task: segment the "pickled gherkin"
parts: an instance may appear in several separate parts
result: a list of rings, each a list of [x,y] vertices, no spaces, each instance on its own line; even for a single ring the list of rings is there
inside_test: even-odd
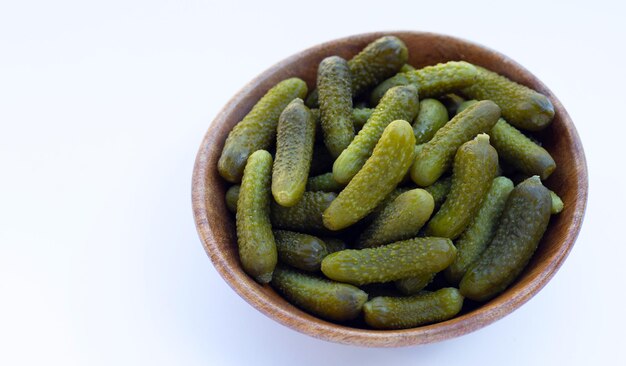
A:
[[[418,111],[419,105],[418,96],[415,87],[411,86],[401,86],[390,90],[384,97],[374,111],[369,119],[350,144],[335,161],[333,167],[333,173],[336,181],[340,183],[347,184],[363,166],[368,158],[371,156],[373,150],[387,126],[393,121],[398,120],[412,121]]]
[[[531,131],[537,131],[542,129],[549,125],[555,114],[553,105],[546,96],[520,84],[516,83],[505,77],[481,67],[476,67],[478,71],[478,76],[472,85],[462,89],[461,93],[470,98],[480,100],[491,100],[497,104],[501,109],[503,118],[515,127]]]
[[[448,120],[448,113],[446,107],[440,102],[434,99],[422,99],[420,103],[419,111],[413,124],[413,128],[416,139],[416,144],[422,144],[430,141],[435,134]]]
[[[328,255],[322,262],[322,271],[328,278],[338,281],[359,285],[378,282],[388,282],[409,277],[437,272],[442,270],[452,263],[456,254],[456,250],[451,241],[445,238],[427,237],[425,238],[415,238],[379,247],[356,250],[345,250]]]
[[[329,254],[325,242],[314,236],[290,231],[276,230],[274,233],[278,254],[278,258],[281,262],[304,271],[319,271],[322,259]]]
[[[522,271],[535,251],[548,225],[552,203],[549,190],[543,186],[538,176],[533,176],[516,186],[510,194],[493,240],[488,247],[466,272],[460,283],[460,290],[463,295],[473,300],[484,301],[491,299],[509,286]]]
[[[394,282],[395,286],[399,291],[405,295],[413,295],[417,294],[429,285],[433,280],[436,274],[437,273],[427,273],[423,274],[398,280]]]
[[[334,179],[332,172],[331,172],[309,178],[307,182],[306,189],[310,191],[340,192],[344,187],[344,185],[337,182]]]
[[[432,66],[428,66],[421,69],[398,74],[384,81],[373,90],[370,97],[370,105],[376,105],[387,91],[396,86],[413,84],[417,86],[419,93],[422,98],[427,98],[434,97],[457,91],[462,88],[472,85],[477,78],[478,72],[475,66],[469,63],[462,61],[450,61]]]
[[[237,203],[239,196],[240,189],[240,185],[232,185],[227,191],[225,195],[225,199],[227,208],[233,213],[236,213],[237,209]]]
[[[556,214],[560,213],[563,209],[564,208],[564,204],[562,200],[554,191],[550,190],[551,200],[552,201],[551,206],[551,214]]]
[[[402,66],[398,72],[398,73],[402,73],[412,71],[416,70],[415,69],[415,68],[409,64],[406,64]]]
[[[276,158],[273,166],[272,181],[272,193],[277,203],[287,207],[295,205],[301,198],[305,188],[312,158],[315,134],[315,122],[310,112],[301,99],[297,98],[292,101],[284,110],[280,116],[277,131],[277,137]]]
[[[267,283],[271,280],[273,271],[277,262],[277,251],[270,221],[270,212],[271,190],[270,186],[272,162],[272,156],[265,150],[258,150],[251,155],[246,165],[240,190],[237,207],[236,222],[239,254],[243,269],[260,283]]]
[[[331,154],[336,157],[348,146],[354,137],[354,128],[352,120],[352,106],[351,75],[346,61],[338,56],[331,56],[323,60],[319,65],[317,79],[321,119],[321,125],[323,132],[324,142]]]
[[[445,200],[450,190],[452,183],[452,176],[447,176],[449,177],[441,178],[431,185],[424,188],[429,194],[433,197],[435,210],[438,210]]]
[[[323,213],[323,221],[325,226],[332,230],[340,230],[355,223],[370,213],[395,187],[403,178],[412,162],[414,153],[415,140],[411,126],[408,122],[400,120],[393,122],[385,129],[372,154],[363,167]]]
[[[355,130],[356,131],[360,130],[371,116],[374,110],[375,109],[369,108],[354,108],[352,111],[352,119]]]
[[[452,164],[457,149],[464,143],[470,140],[480,133],[484,133],[489,131],[497,121],[500,115],[500,111],[497,105],[490,101],[481,101],[471,106],[456,116],[435,133],[434,137],[424,145],[424,147],[416,157],[415,162],[411,169],[411,176],[416,185],[424,187],[433,184],[441,175],[447,171]]]
[[[453,284],[458,284],[469,267],[481,254],[492,240],[508,197],[514,186],[512,181],[505,177],[496,177],[493,181],[478,211],[467,228],[461,235],[455,243],[457,250],[457,255],[455,260],[445,271],[446,279]]]
[[[293,207],[284,207],[272,202],[271,209],[271,221],[275,229],[280,229],[298,231],[314,234],[321,233],[327,233],[328,231],[323,223],[322,214],[336,197],[336,193],[328,192],[304,192],[302,198]]]
[[[480,134],[475,139],[464,144],[457,151],[454,163],[451,189],[441,208],[429,222],[426,228],[426,235],[440,236],[454,239],[460,235],[467,226],[472,218],[480,207],[481,202],[489,190],[496,173],[498,162],[497,152],[489,143],[489,136],[485,134]]]
[[[299,307],[313,314],[328,320],[341,321],[347,321],[355,318],[361,313],[363,305],[367,300],[368,296],[365,292],[352,285],[330,281],[281,267],[277,267],[271,284],[275,289],[286,297],[290,301]]]
[[[402,329],[416,327],[421,325],[443,321],[451,318],[458,314],[462,308],[464,298],[456,288],[444,288],[434,292],[425,293],[409,297],[377,297],[366,302],[363,308],[366,323],[372,327],[378,329]]]
[[[223,178],[230,182],[236,183],[240,182],[248,157],[255,151],[269,148],[274,142],[279,117],[284,108],[295,98],[304,98],[307,91],[306,83],[298,78],[291,78],[282,81],[272,88],[257,102],[249,113],[232,129],[227,138],[218,164],[218,171]]]
[[[408,239],[416,236],[423,225],[430,217],[434,208],[434,202],[432,196],[426,191],[422,189],[413,189],[398,196],[393,202],[389,204],[361,235],[358,242],[360,248],[369,248],[379,246],[393,242]]]

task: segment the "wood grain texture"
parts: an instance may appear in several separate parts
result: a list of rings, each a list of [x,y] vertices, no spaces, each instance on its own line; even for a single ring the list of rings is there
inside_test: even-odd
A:
[[[430,343],[463,335],[490,324],[517,309],[545,286],[567,257],[580,230],[586,206],[588,185],[587,168],[582,145],[573,123],[560,102],[542,82],[516,62],[493,50],[461,39],[430,33],[399,31],[356,35],[321,44],[285,59],[264,72],[241,89],[226,105],[211,124],[199,149],[194,168],[192,186],[193,212],[198,232],[207,254],[222,277],[242,298],[267,316],[293,329],[317,338],[340,343],[374,347],[391,347]],[[273,85],[286,78],[296,76],[304,79],[312,90],[319,62],[327,56],[336,55],[349,59],[374,39],[389,34],[396,35],[406,43],[410,53],[410,63],[417,68],[451,60],[464,60],[487,68],[547,95],[554,105],[556,113],[553,123],[540,134],[540,138],[557,163],[557,169],[546,182],[547,186],[559,194],[565,203],[565,208],[560,214],[552,217],[549,227],[530,263],[514,284],[493,300],[476,307],[469,306],[459,317],[440,323],[404,330],[377,331],[336,324],[319,319],[291,305],[268,286],[262,286],[244,273],[238,259],[234,219],[226,208],[224,195],[228,185],[217,173],[217,163],[229,131]]]

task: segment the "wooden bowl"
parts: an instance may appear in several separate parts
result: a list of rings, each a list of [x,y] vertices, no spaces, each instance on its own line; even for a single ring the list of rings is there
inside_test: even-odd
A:
[[[586,163],[582,145],[573,123],[561,103],[543,83],[516,62],[497,52],[477,44],[444,35],[416,32],[387,32],[356,35],[328,42],[303,51],[274,65],[249,83],[230,100],[211,124],[199,149],[194,168],[192,188],[193,211],[198,232],[206,251],[217,270],[228,284],[245,300],[264,314],[291,328],[314,337],[334,342],[374,347],[390,347],[429,343],[460,336],[490,324],[517,309],[539,291],[554,275],[569,253],[579,232],[586,206],[588,183]],[[234,218],[226,208],[224,197],[228,183],[218,175],[217,165],[226,137],[231,129],[272,86],[284,79],[296,76],[306,81],[310,89],[314,89],[318,64],[325,56],[336,55],[349,59],[375,39],[388,34],[395,35],[404,41],[410,52],[410,64],[418,68],[452,60],[464,60],[487,68],[547,95],[554,105],[556,113],[553,123],[541,135],[541,141],[557,163],[557,168],[545,184],[561,196],[566,208],[558,215],[552,217],[550,224],[532,260],[514,284],[501,294],[487,303],[477,306],[467,306],[459,316],[444,322],[403,330],[372,330],[332,323],[313,316],[292,305],[269,287],[260,285],[243,271],[238,258]]]

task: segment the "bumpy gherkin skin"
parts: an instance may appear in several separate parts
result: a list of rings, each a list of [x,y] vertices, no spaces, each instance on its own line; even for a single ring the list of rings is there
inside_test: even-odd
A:
[[[331,172],[309,178],[307,182],[306,189],[310,191],[339,192],[343,189],[344,185],[339,183],[334,180],[332,172]]]
[[[434,202],[432,196],[426,191],[422,189],[414,189],[400,195],[390,204],[389,204],[361,235],[358,241],[359,247],[364,248],[371,248],[397,241],[408,239],[416,236],[423,225],[430,217],[434,208]]]
[[[248,157],[255,151],[268,148],[272,145],[276,135],[276,129],[281,112],[294,98],[304,98],[307,91],[306,83],[298,78],[291,78],[282,81],[272,88],[255,104],[250,112],[232,129],[227,138],[218,165],[218,170],[221,176],[228,181],[235,183],[240,182]]]
[[[430,284],[435,277],[436,273],[428,273],[419,275],[398,280],[394,282],[395,288],[405,295],[413,295],[417,294]]]
[[[440,102],[434,99],[424,99],[420,101],[419,111],[413,123],[413,128],[416,139],[416,144],[422,144],[430,141],[435,134],[449,119],[446,107]]]
[[[336,160],[333,166],[333,173],[336,181],[347,184],[363,166],[368,158],[371,156],[373,150],[387,126],[394,120],[399,120],[412,121],[418,111],[419,105],[418,97],[416,88],[412,86],[401,86],[390,90],[383,98],[372,114],[370,118],[347,148],[341,154]]]
[[[388,282],[404,278],[441,271],[453,261],[457,251],[449,239],[433,237],[426,238],[416,238],[398,242],[379,247],[356,250],[345,250],[328,255],[322,262],[322,271],[328,278],[338,281],[359,285],[378,282]]]
[[[227,191],[225,195],[225,197],[226,205],[229,211],[233,213],[236,213],[237,209],[237,203],[239,196],[240,189],[240,185],[232,185]]]
[[[490,101],[482,101],[473,105],[457,115],[436,132],[434,137],[424,145],[424,147],[415,158],[415,162],[411,169],[411,176],[416,185],[424,187],[433,184],[443,173],[447,171],[452,164],[457,149],[464,143],[470,140],[480,133],[488,132],[495,124],[500,116],[500,110],[496,104]]]
[[[476,67],[478,71],[478,76],[472,85],[462,89],[461,93],[468,97],[479,100],[492,100],[501,108],[503,117],[514,126],[525,130],[536,131],[543,129],[551,123],[555,113],[554,108],[548,97],[522,85],[516,83],[503,76],[480,67]]]
[[[354,108],[352,112],[352,119],[355,130],[360,130],[371,116],[374,110],[375,109],[369,108]]]
[[[321,125],[323,132],[324,142],[331,154],[336,157],[348,146],[354,137],[354,128],[352,120],[352,106],[351,75],[346,61],[340,57],[336,56],[326,57],[319,65],[317,77],[317,85],[319,97],[321,120]]]
[[[283,206],[289,207],[295,205],[301,198],[306,185],[312,158],[315,135],[315,122],[310,112],[301,99],[295,98],[283,111],[280,116],[277,131],[276,159],[273,166],[272,181],[272,193],[276,202]]]
[[[445,200],[450,190],[452,183],[452,176],[447,176],[449,177],[442,178],[438,180],[430,186],[424,188],[433,198],[434,202],[435,210],[438,210]]]
[[[547,179],[556,168],[556,163],[548,151],[534,142],[514,127],[508,124],[502,117],[495,125],[490,132],[491,140],[499,155],[503,160],[523,173],[529,175],[539,175],[542,180]]]
[[[538,176],[534,176],[517,185],[511,193],[506,203],[499,226],[491,243],[476,262],[474,262],[462,279],[459,287],[463,295],[473,300],[480,301],[485,301],[497,295],[512,283],[524,268],[532,256],[547,227],[550,218],[551,200],[549,190],[542,185]]]
[[[366,323],[372,327],[378,329],[403,329],[415,327],[425,324],[440,322],[451,318],[460,312],[462,307],[464,298],[456,288],[444,288],[437,291],[408,297],[377,297],[372,299],[365,304],[363,308]]]
[[[363,167],[323,213],[323,221],[325,226],[332,230],[340,230],[355,223],[374,210],[379,203],[390,193],[403,178],[411,164],[414,154],[415,139],[410,125],[407,121],[398,120],[389,124],[376,145],[372,154]]]
[[[419,93],[422,98],[435,97],[455,91],[473,84],[477,78],[478,72],[475,66],[469,63],[462,61],[451,61],[432,66],[428,66],[421,69],[398,74],[386,80],[377,86],[372,92],[370,96],[370,101],[371,105],[376,105],[383,96],[390,88],[401,85],[413,84],[417,86]]]
[[[494,179],[478,211],[467,228],[461,235],[455,243],[457,250],[457,255],[455,260],[444,272],[447,280],[453,284],[457,285],[471,264],[478,259],[481,254],[492,240],[496,230],[507,199],[514,187],[513,183],[510,179],[501,176]]]
[[[551,200],[552,201],[551,208],[551,214],[558,214],[563,210],[564,206],[564,204],[562,200],[554,191],[550,190]]]
[[[403,67],[408,59],[408,50],[403,42],[395,36],[386,36],[378,39],[369,44],[358,54],[353,57],[348,63],[349,68],[352,76],[352,91],[353,97],[358,97],[359,95],[395,74]],[[313,90],[306,99],[306,104],[312,108],[318,106],[318,90]]]
[[[480,134],[475,139],[464,144],[459,148],[454,161],[451,190],[441,208],[429,222],[426,228],[426,234],[454,239],[458,237],[468,225],[480,206],[481,202],[490,188],[497,171],[498,157],[496,150],[489,143],[489,136],[485,134]]]
[[[339,321],[347,321],[355,318],[361,313],[363,305],[367,300],[368,296],[365,292],[352,285],[334,282],[301,273],[281,267],[277,267],[271,284],[277,291],[281,293],[291,302],[309,312],[320,317],[330,320]]]
[[[324,241],[314,236],[290,231],[276,230],[274,233],[278,254],[278,258],[281,262],[301,270],[308,271],[319,271],[322,259],[328,255],[328,250]]]
[[[262,284],[270,282],[277,260],[277,251],[270,221],[270,212],[271,190],[270,185],[272,162],[272,156],[265,150],[256,150],[249,158],[245,168],[238,201],[236,218],[237,238],[240,259],[244,270]]]
[[[323,223],[322,214],[329,206],[333,200],[337,197],[336,193],[330,192],[305,192],[300,201],[291,207],[284,207],[272,202],[271,209],[271,221],[276,229],[299,231],[312,234],[328,232]]]

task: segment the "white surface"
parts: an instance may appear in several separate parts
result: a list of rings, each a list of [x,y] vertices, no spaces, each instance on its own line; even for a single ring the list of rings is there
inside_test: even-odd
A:
[[[279,5],[264,1],[241,4],[137,0],[121,1],[2,1],[0,10],[0,365],[289,365],[324,365],[341,364],[376,365],[443,364],[447,365],[622,364],[624,317],[624,206],[624,123],[625,47],[624,6],[617,2],[511,2],[483,1],[375,2],[305,1]],[[332,344],[291,331],[251,308],[226,285],[212,266],[196,235],[190,204],[191,173],[196,150],[211,120],[238,88],[274,63],[307,47],[349,34],[398,29],[436,31],[476,41],[511,56],[542,79],[563,102],[576,124],[586,150],[590,175],[590,194],[585,222],[574,250],[553,280],[525,306],[493,325],[466,336],[433,345],[395,349],[368,349]]]

